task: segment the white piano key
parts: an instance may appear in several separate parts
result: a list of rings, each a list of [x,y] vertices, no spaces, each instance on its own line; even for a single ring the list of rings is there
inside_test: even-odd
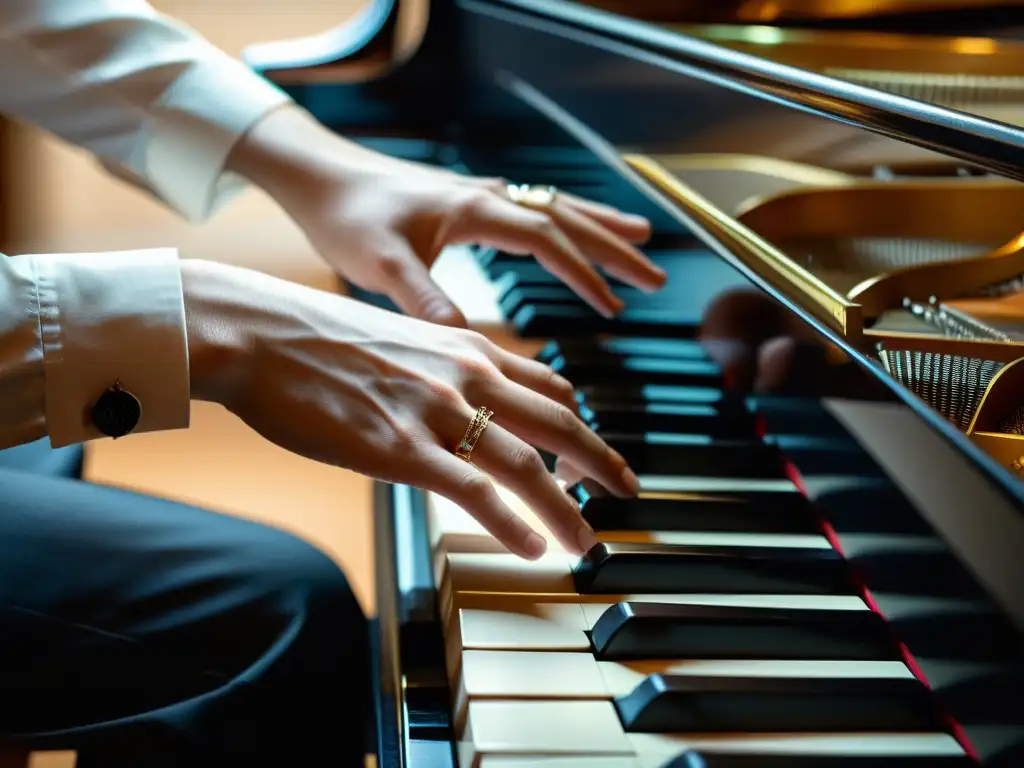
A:
[[[625,737],[634,746],[642,768],[662,768],[667,761],[690,749],[729,752],[744,754],[844,756],[922,756],[939,757],[963,755],[963,749],[953,737],[947,734],[927,733],[888,734],[880,733],[816,734],[749,734],[671,735],[630,733]]]
[[[459,608],[459,640],[462,648],[481,650],[537,650],[588,651],[592,647],[585,632],[591,627],[580,603],[521,603],[501,608],[475,609]],[[600,606],[603,612],[608,606]]]
[[[619,602],[652,602],[665,604],[845,611],[852,610],[869,611],[869,607],[857,596],[799,595],[686,595],[680,594],[658,595],[614,595],[574,596],[579,602],[552,602],[542,595],[531,596],[459,593],[453,607],[458,610],[448,640],[465,649],[488,650],[580,651],[592,649],[587,633],[610,607]]]
[[[454,592],[498,592],[516,594],[557,594],[570,595],[575,593],[571,570],[574,558],[557,551],[548,553],[533,561],[528,561],[511,553],[448,553],[445,557],[445,568],[442,581]]]
[[[473,650],[465,650],[461,660],[461,688],[470,699],[608,699],[627,695],[649,676],[654,674],[747,679],[758,678],[868,678],[913,679],[913,673],[900,661],[801,660],[797,661],[767,660],[687,660],[599,661],[589,653]]]
[[[468,650],[463,652],[461,682],[463,690],[470,699],[537,699],[546,700],[569,699],[610,699],[611,695],[595,659],[590,653]]]
[[[609,701],[482,701],[469,702],[464,728],[459,737],[460,768],[481,768],[484,757],[542,754],[552,757],[616,756],[631,757],[634,753],[632,745],[627,738],[615,709]]]
[[[883,734],[874,733],[764,734],[696,734],[674,735],[625,733],[611,701],[578,701],[480,700],[470,702],[459,742],[460,768],[486,768],[485,759],[520,757],[536,755],[572,757],[579,760],[603,757],[636,757],[643,768],[663,768],[664,763],[689,749],[777,755],[802,754],[829,756],[858,755],[954,756],[963,754],[963,750],[951,735],[935,733]]]
[[[471,327],[482,329],[505,326],[504,314],[500,308],[498,290],[478,264],[473,255],[473,249],[469,246],[447,246],[442,252],[431,268],[431,276],[437,284],[462,312]]]

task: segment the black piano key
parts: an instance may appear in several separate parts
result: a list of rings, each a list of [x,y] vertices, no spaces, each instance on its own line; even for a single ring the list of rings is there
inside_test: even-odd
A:
[[[556,339],[550,342],[537,354],[536,359],[547,364],[559,357],[563,357],[571,362],[577,363],[598,360],[616,359],[629,356],[635,356],[677,359],[707,359],[706,351],[699,341],[688,339],[627,338],[590,339]]]
[[[573,292],[556,285],[528,286],[519,286],[500,293],[498,305],[505,317],[512,317],[521,310],[527,307],[539,305],[557,305],[576,306],[580,303]]]
[[[516,256],[514,260],[506,259],[495,259],[482,268],[492,282],[499,283],[499,290],[513,284],[521,286],[525,285],[556,286],[562,285],[560,279],[554,276],[542,265],[530,258]]]
[[[637,497],[624,499],[610,495],[594,483],[586,480],[571,491],[579,502],[583,516],[595,530],[674,531],[695,531],[753,533],[815,534],[819,532],[818,522],[809,502],[795,487],[791,491],[777,490],[648,493],[642,491]]]
[[[858,755],[804,754],[781,755],[776,753],[766,754],[700,750],[691,750],[670,760],[661,768],[970,768],[978,764],[966,755],[950,756],[922,755]]]
[[[601,542],[586,553],[573,569],[575,588],[580,594],[621,594],[691,592],[753,594],[854,594],[843,558],[832,548],[698,546]]]
[[[549,284],[537,284],[528,277],[525,283],[516,267],[513,272],[507,272],[497,279],[494,284],[499,296],[499,306],[506,316],[511,316],[524,307],[537,304],[547,304],[571,306],[585,306],[585,302],[570,288],[559,282],[553,282]],[[629,286],[616,283],[613,278],[608,278],[613,292],[627,307],[669,313],[675,311],[676,305],[671,294],[654,293],[650,294]]]
[[[569,380],[579,385],[595,381],[609,385],[634,383],[676,386],[700,386],[721,388],[723,384],[722,372],[716,364],[708,360],[628,357],[615,360],[581,363],[568,362],[565,358],[557,359],[551,363],[551,368]]]
[[[596,656],[602,660],[675,658],[814,660],[899,660],[900,655],[883,618],[869,610],[808,610],[775,608],[619,602],[605,611],[591,630],[591,641]]]
[[[629,694],[618,698],[614,703],[627,732],[667,733],[702,733],[725,732],[767,733],[944,731],[945,727],[935,699],[931,692],[915,678],[896,678],[706,677],[694,675],[650,675]]]
[[[642,474],[697,475],[721,477],[772,478],[783,476],[781,457],[775,447],[752,441],[717,441],[705,435],[679,435],[649,432],[642,436],[603,434],[604,439],[613,449],[617,450],[636,472]]]
[[[550,338],[554,336],[572,336],[602,334],[616,334],[620,335],[694,338],[702,320],[697,311],[649,311],[632,308],[627,308],[615,318],[606,319],[585,305],[553,305],[529,305],[522,308],[508,319],[517,332],[525,338]]]
[[[653,431],[688,434],[704,434],[719,438],[741,438],[754,439],[758,435],[755,415],[740,408],[718,408],[711,404],[701,403],[666,403],[662,404],[636,404],[603,407],[596,411],[587,406],[582,415],[595,430],[602,434],[607,433],[640,434]]]

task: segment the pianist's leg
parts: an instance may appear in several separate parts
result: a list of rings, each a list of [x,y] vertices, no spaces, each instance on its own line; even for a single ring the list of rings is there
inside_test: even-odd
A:
[[[341,766],[361,765],[370,671],[366,620],[340,569],[316,548],[278,530],[175,503],[79,482],[0,469],[0,739],[20,741],[38,749],[75,749],[83,766],[226,765],[225,757],[254,757],[269,765],[313,764],[306,756]]]

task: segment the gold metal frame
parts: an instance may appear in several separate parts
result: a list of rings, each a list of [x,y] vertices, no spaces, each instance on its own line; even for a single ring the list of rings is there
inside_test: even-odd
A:
[[[1024,185],[997,179],[954,179],[906,182],[860,182],[846,187],[790,190],[770,198],[748,201],[736,218],[775,245],[796,238],[892,237],[948,240],[966,243],[992,243],[995,247],[976,256],[901,268],[866,279],[847,293],[848,298],[862,306],[865,317],[876,317],[884,311],[899,307],[904,297],[923,302],[933,296],[939,299],[961,296],[1024,274]]]
[[[719,153],[697,153],[693,154],[672,154],[649,156],[667,171],[728,214],[735,216],[738,211],[746,209],[752,201],[768,198],[784,192],[805,187],[840,187],[858,182],[858,176],[814,165],[758,155]]]
[[[641,155],[627,155],[622,159],[635,171],[681,209],[699,226],[725,246],[739,261],[804,308],[851,340],[859,340],[863,329],[861,308],[800,266],[751,229],[729,216],[666,169],[655,159]]]
[[[1023,402],[1020,394],[1024,391],[1024,357],[1006,364],[992,379],[967,430],[968,437],[1002,465],[1024,479],[1024,436],[1000,432],[1002,417]]]

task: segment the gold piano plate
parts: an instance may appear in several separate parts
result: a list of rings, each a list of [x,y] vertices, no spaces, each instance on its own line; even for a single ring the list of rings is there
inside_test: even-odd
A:
[[[858,177],[847,173],[804,163],[763,156],[731,153],[699,153],[695,154],[657,155],[656,162],[664,169],[705,198],[713,205],[732,217],[755,200],[806,187],[842,187],[856,182]]]
[[[666,169],[657,159],[641,155],[626,155],[623,159],[630,167],[681,210],[699,227],[719,242],[739,261],[775,288],[782,292],[847,338],[859,339],[863,330],[860,306],[836,291],[813,274],[797,264],[776,247],[747,227],[737,221]]]
[[[900,182],[862,181],[842,187],[789,190],[770,198],[749,201],[738,213],[737,220],[788,254],[799,254],[803,266],[862,307],[865,317],[872,318],[900,306],[905,298],[926,302],[932,296],[942,299],[971,295],[975,291],[1024,275],[1024,216],[1024,185],[995,179],[950,179]]]

